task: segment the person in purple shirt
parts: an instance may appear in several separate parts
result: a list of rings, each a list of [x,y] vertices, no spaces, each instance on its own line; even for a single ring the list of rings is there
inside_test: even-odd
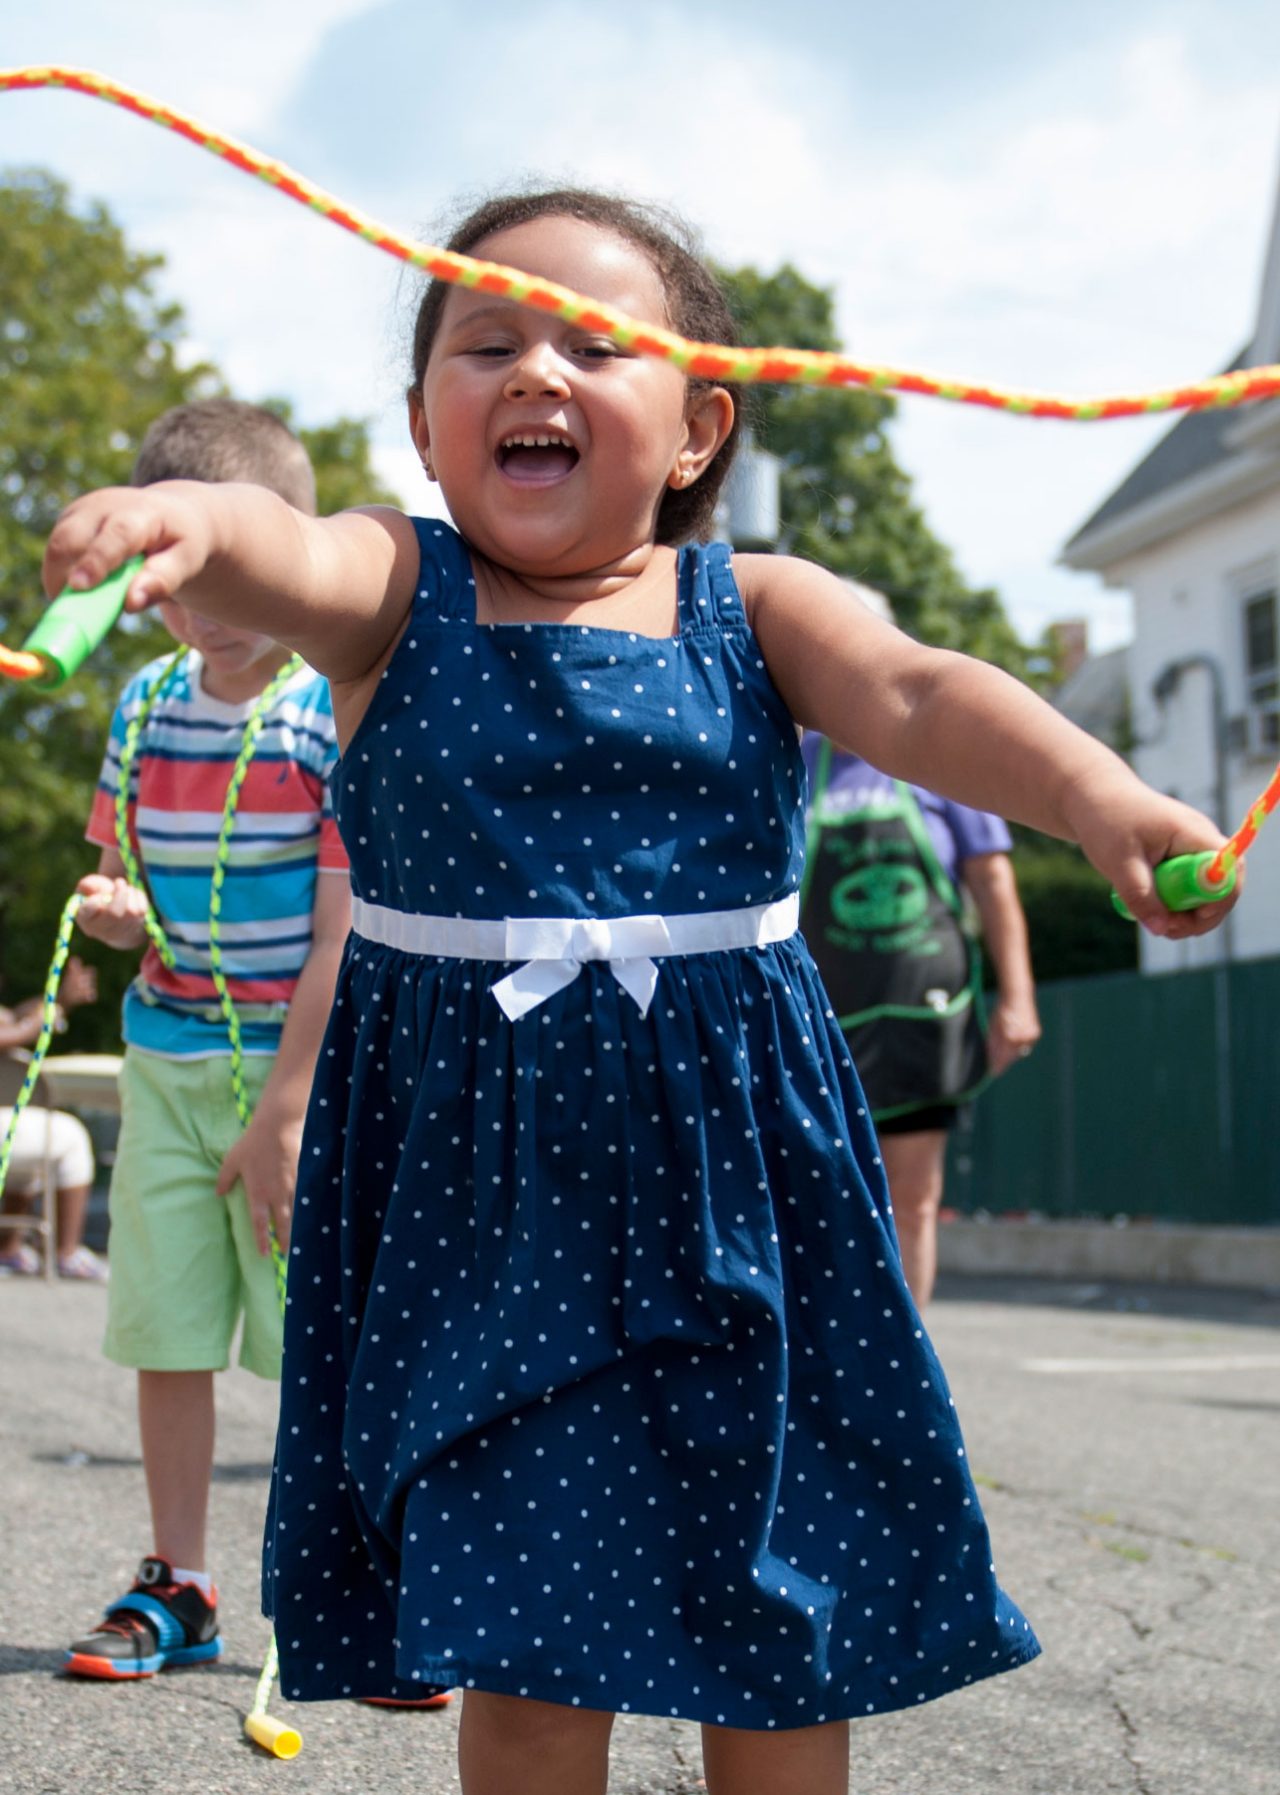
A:
[[[906,1279],[919,1309],[925,1308],[934,1287],[947,1134],[964,1105],[987,1081],[1030,1053],[1040,1035],[1026,925],[1009,856],[1012,842],[1003,820],[898,781],[811,732],[801,744],[810,779],[809,840],[800,922],[851,1050],[878,1131]],[[983,998],[981,948],[967,917],[973,910],[995,974],[996,991],[988,1012]],[[858,588],[865,600],[880,600],[880,595]]]

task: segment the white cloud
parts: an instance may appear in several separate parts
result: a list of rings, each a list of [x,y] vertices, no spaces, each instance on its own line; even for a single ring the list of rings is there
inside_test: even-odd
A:
[[[840,282],[845,338],[869,357],[1002,384],[1087,394],[1169,385],[1216,371],[1251,333],[1274,183],[1279,120],[1271,81],[1243,76],[1226,89],[1205,83],[1186,44],[1168,37],[1134,43],[1118,57],[1113,75],[1077,105],[988,142],[984,153],[948,164],[938,144],[885,175],[858,207],[864,267]],[[1093,616],[1102,646],[1127,626],[1124,603],[1051,566],[1063,543],[1169,424],[1049,425],[986,417],[904,400],[895,439],[931,521],[975,581],[998,584],[1019,626],[1033,634],[1053,615],[1076,610]]]
[[[1054,370],[1042,367],[1045,344],[1056,338],[1065,373],[1131,369],[1135,348],[1147,362],[1194,330],[1243,332],[1249,320],[1280,126],[1272,83],[1243,78],[1225,90],[1203,84],[1186,44],[1169,38],[1135,43],[1121,56],[1111,77],[1078,106],[999,138],[981,155],[946,159],[946,144],[885,175],[868,196],[859,220],[875,246],[855,308],[884,323],[897,313],[905,350],[940,352],[989,339],[1005,343],[1006,378],[1056,384]]]
[[[5,16],[4,65],[50,65],[89,69],[173,104],[207,112],[207,122],[230,132],[252,129],[273,112],[307,64],[321,38],[337,21],[367,12],[374,0],[184,0],[180,10],[148,0],[114,0],[109,9],[96,0],[53,0],[37,8],[10,8]]]
[[[272,154],[279,147],[269,143],[271,118],[334,21],[366,10],[370,0],[274,0],[199,0],[176,9],[144,0],[118,0],[108,8],[92,0],[54,0],[51,5],[6,10],[3,52],[6,66],[61,66],[91,70],[175,107],[220,132],[252,141]],[[165,143],[155,127],[108,102],[51,89],[0,95],[0,167],[36,164],[56,169],[80,193],[103,197],[127,224],[145,218],[152,205],[167,198],[184,213],[183,230],[198,230],[200,199],[212,189],[207,154],[175,138]]]

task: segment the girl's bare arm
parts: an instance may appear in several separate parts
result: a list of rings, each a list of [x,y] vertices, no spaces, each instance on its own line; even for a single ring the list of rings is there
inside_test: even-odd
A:
[[[131,583],[125,608],[138,611],[169,597],[230,626],[269,635],[298,652],[319,671],[338,681],[361,680],[389,651],[408,613],[418,569],[418,548],[412,524],[394,509],[372,508],[320,520],[297,512],[271,492],[251,484],[173,481],[140,488],[111,488],[83,496],[66,509],[51,535],[45,558],[45,586],[51,596],[67,586],[90,588],[134,554],[144,555],[144,564]]]
[[[1147,927],[1169,938],[1204,933],[1224,918],[1231,900],[1172,916],[1155,896],[1150,868],[1166,858],[1221,846],[1221,833],[1198,812],[1148,788],[1116,754],[1069,722],[1021,683],[998,669],[968,657],[922,646],[876,617],[834,577],[813,565],[784,557],[735,557],[743,599],[774,681],[797,720],[894,775],[1079,844]]]

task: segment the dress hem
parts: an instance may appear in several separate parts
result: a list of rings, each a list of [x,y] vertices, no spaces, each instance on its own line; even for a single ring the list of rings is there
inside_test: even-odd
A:
[[[623,1700],[621,1689],[611,1693],[577,1675],[559,1677],[542,1666],[533,1674],[497,1666],[420,1655],[411,1662],[402,1654],[397,1665],[396,1685],[475,1689],[588,1710],[680,1720],[752,1731],[784,1731],[846,1720],[852,1721],[918,1706],[1032,1662],[1043,1650],[1033,1635],[974,1670],[948,1664],[930,1674],[918,1664],[906,1662],[876,1679],[875,1699],[859,1701],[850,1693],[822,1705],[822,1694],[776,1704],[750,1697],[751,1714],[743,1714],[741,1696],[732,1715],[710,1699],[687,1699],[665,1708],[647,1706],[643,1700]],[[386,1693],[385,1680],[370,1679],[367,1672],[347,1684],[318,1665],[300,1683],[282,1672],[282,1689],[288,1699],[302,1702],[360,1698]],[[812,1702],[813,1712],[797,1713],[797,1707]],[[908,1679],[917,1686],[914,1694],[905,1687]],[[924,1691],[917,1688],[922,1679],[930,1685]]]

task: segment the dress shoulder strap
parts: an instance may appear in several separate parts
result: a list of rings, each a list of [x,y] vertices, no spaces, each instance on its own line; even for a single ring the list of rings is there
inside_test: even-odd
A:
[[[732,547],[727,543],[715,542],[708,544],[686,544],[680,548],[678,558],[679,605],[682,628],[704,627],[739,628],[746,624],[746,615],[732,569]]]
[[[475,622],[475,584],[468,547],[460,534],[443,519],[413,517],[411,521],[418,539],[420,558],[414,609],[449,620]]]

